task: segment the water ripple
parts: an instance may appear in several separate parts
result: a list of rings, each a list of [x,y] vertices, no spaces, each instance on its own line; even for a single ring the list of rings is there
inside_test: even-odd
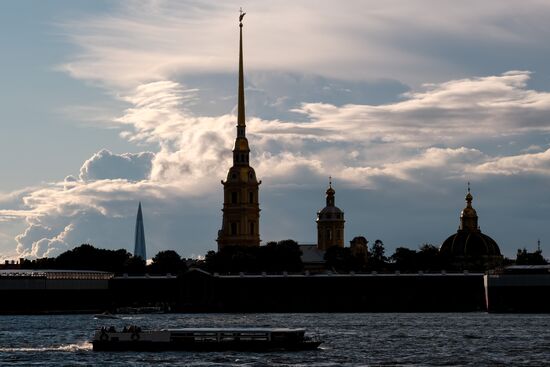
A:
[[[130,360],[137,366],[165,366],[182,365],[198,367],[213,366],[277,366],[329,367],[342,366],[495,366],[513,365],[534,366],[550,365],[550,315],[495,315],[483,313],[465,314],[210,314],[138,315],[119,320],[108,320],[118,328],[131,322],[149,328],[169,327],[228,326],[304,327],[326,341],[318,351],[274,353],[207,353],[173,352],[165,353],[93,352],[89,341],[95,328],[102,326],[106,320],[95,320],[89,315],[15,316],[0,316],[0,365],[29,366],[81,366],[93,365],[126,366]]]

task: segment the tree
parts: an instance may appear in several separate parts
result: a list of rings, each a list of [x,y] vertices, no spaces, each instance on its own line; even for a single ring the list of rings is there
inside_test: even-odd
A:
[[[537,250],[534,252],[530,253],[524,248],[522,249],[518,249],[516,259],[516,265],[544,265],[549,264],[542,255],[542,250]]]
[[[177,274],[185,272],[187,269],[185,264],[178,253],[172,250],[167,250],[165,251],[160,251],[153,257],[152,262],[148,268],[149,271],[154,274]]]
[[[385,251],[383,242],[379,239],[377,239],[372,246],[369,253],[369,257],[368,264],[370,269],[376,270],[380,270],[384,269],[387,263],[387,257],[384,255]]]
[[[259,248],[259,254],[261,267],[261,271],[283,272],[281,271],[298,272],[303,269],[301,258],[302,253],[297,242],[293,240],[290,239],[277,242],[271,242],[264,246]]]
[[[337,246],[332,246],[327,249],[324,256],[325,263],[325,267],[330,270],[339,271],[349,272],[353,267],[353,257],[350,248],[345,248]]]
[[[115,250],[99,249],[89,244],[82,244],[82,245],[61,254],[56,258],[54,263],[55,269],[69,269],[90,270],[111,271],[109,272],[122,273],[124,270],[124,263],[132,256],[129,252],[123,249]]]
[[[417,260],[417,251],[413,250],[403,247],[398,247],[390,258],[390,260],[394,263],[396,270],[404,272],[408,272],[417,271],[418,267]]]
[[[133,256],[128,259],[125,262],[123,268],[124,266],[124,273],[131,274],[144,274],[146,271],[146,261],[140,257],[138,256]]]
[[[440,271],[442,268],[442,262],[440,258],[439,250],[436,246],[426,243],[421,246],[417,255],[417,264],[418,270],[429,271]]]
[[[213,251],[209,251],[205,256],[204,267],[208,272],[227,273],[232,273],[247,272],[251,273],[270,272],[281,272],[285,271],[294,272],[299,272],[304,268],[301,259],[301,251],[298,244],[292,240],[284,240],[277,242],[270,242],[263,246],[258,247],[236,246],[226,246],[217,252]]]

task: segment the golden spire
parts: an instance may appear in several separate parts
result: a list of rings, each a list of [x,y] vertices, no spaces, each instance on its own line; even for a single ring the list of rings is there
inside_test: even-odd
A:
[[[329,206],[334,206],[335,198],[334,199],[335,194],[335,190],[332,187],[332,178],[333,177],[329,176],[329,187],[326,192],[326,205]]]
[[[244,126],[245,128],[245,107],[244,84],[243,57],[242,34],[242,28],[243,26],[242,21],[245,14],[241,7],[240,12],[239,21],[240,33],[239,56],[239,65],[238,98],[238,127],[243,127],[243,129],[238,129],[238,136],[245,136]]]
[[[468,231],[472,232],[475,231],[479,231],[478,222],[478,218],[476,210],[472,206],[472,202],[473,198],[470,187],[470,182],[468,182],[467,190],[467,194],[465,198],[467,205],[462,211],[460,217],[460,224],[459,229]]]
[[[240,29],[239,52],[238,102],[238,108],[237,115],[238,113],[237,129],[237,136],[233,152],[233,166],[249,166],[249,154],[250,150],[246,136],[245,111],[244,79],[243,62],[242,31],[243,26],[242,21],[245,14],[240,8],[239,25]]]
[[[470,187],[470,183],[468,180],[467,187],[467,194],[465,199],[467,203],[467,207],[470,208],[472,207],[471,202],[472,204],[473,196],[472,197]]]

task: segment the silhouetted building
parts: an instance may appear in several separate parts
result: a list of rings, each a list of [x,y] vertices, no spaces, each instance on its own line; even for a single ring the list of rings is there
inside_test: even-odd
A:
[[[329,187],[326,192],[326,207],[321,210],[317,213],[317,228],[318,238],[317,245],[319,249],[324,251],[333,246],[344,247],[344,212],[335,206],[335,191],[332,187],[331,179],[329,182]]]
[[[364,259],[365,263],[367,261],[368,255],[368,243],[369,241],[364,237],[362,236],[358,236],[353,238],[350,242],[350,250],[353,256]]]
[[[470,269],[474,270],[487,269],[494,267],[500,264],[502,260],[502,256],[498,245],[492,238],[482,233],[478,224],[478,218],[476,210],[472,206],[473,197],[470,192],[470,188],[468,184],[468,191],[465,199],[467,203],[460,216],[460,224],[457,232],[446,239],[440,247],[440,254],[445,261],[452,267],[456,269]]]
[[[146,247],[144,231],[143,218],[142,214],[141,201],[138,207],[138,211],[136,221],[135,231],[135,235],[134,256],[136,257],[140,257],[144,260],[146,260]]]
[[[260,214],[259,201],[259,186],[262,182],[257,180],[254,169],[249,164],[249,157],[250,151],[246,134],[243,65],[242,22],[240,22],[239,63],[237,135],[233,151],[233,165],[229,170],[226,181],[221,180],[224,187],[224,195],[222,227],[218,232],[218,250],[230,245],[251,246],[259,246],[260,242],[259,229],[259,218]]]

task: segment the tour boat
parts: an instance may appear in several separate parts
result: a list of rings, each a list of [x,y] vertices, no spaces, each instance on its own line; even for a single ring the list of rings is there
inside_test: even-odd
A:
[[[241,351],[311,350],[317,349],[322,341],[305,336],[305,329],[298,328],[294,329],[288,328],[189,328],[175,329],[143,330],[139,327],[131,326],[117,331],[113,326],[109,328],[102,328],[96,331],[92,342],[94,351],[152,351],[175,350],[210,351],[236,350]]]

